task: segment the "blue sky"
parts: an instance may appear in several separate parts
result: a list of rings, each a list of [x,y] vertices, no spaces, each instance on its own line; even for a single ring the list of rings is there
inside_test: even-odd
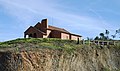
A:
[[[100,32],[104,32],[106,28],[107,29],[110,31],[110,35],[114,34],[115,30],[116,29],[120,28],[120,0],[0,0],[0,41],[13,40],[11,39],[19,38],[23,38],[23,34],[26,29],[30,26],[34,26],[37,22],[41,21],[41,19],[48,18],[49,24],[50,25],[56,26],[59,27],[64,28],[73,33],[78,34],[83,36],[83,38],[89,37],[92,38],[98,35],[99,35]]]

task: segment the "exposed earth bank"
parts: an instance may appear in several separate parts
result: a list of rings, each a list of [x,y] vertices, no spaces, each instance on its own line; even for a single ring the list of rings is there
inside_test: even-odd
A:
[[[96,48],[90,47],[82,47],[84,48],[79,48],[75,50],[70,52],[60,49],[54,49],[44,48],[40,48],[36,50],[23,51],[17,52],[10,52],[8,51],[4,52],[0,52],[0,71],[119,71],[120,69],[120,50],[119,48],[101,47]]]

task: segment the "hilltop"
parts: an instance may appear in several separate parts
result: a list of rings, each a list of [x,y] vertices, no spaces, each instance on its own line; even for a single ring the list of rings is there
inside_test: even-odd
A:
[[[76,48],[79,48],[83,46],[81,45],[77,45],[77,41],[73,40],[64,40],[53,38],[25,38],[27,39],[21,38],[19,38],[17,39],[4,42],[0,42],[0,49],[2,50],[3,49],[7,51],[8,50],[9,51],[13,50],[11,51],[21,50],[19,51],[25,50],[29,50],[27,51],[41,48],[58,49],[71,50],[73,50]]]
[[[71,40],[66,40],[45,38],[28,38],[26,39],[17,39],[9,41],[4,42],[0,42],[0,70],[5,71],[119,71],[120,69],[120,45],[111,45],[103,46],[93,45],[81,44],[77,44],[77,41]]]

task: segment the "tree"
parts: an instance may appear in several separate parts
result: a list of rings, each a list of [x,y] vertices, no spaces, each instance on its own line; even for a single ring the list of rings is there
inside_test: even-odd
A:
[[[115,32],[116,36],[118,34],[119,39],[120,37],[120,29],[116,30],[116,34]]]
[[[100,34],[100,39],[103,40],[105,36],[104,37],[104,33],[100,33],[99,36]]]
[[[94,40],[99,40],[99,37],[97,35]]]
[[[113,39],[117,36],[115,35],[111,35]]]
[[[87,37],[87,40],[91,40],[90,41],[94,39],[92,38]]]
[[[87,36],[87,40],[90,40],[89,36],[88,38]]]
[[[110,32],[107,30],[105,31],[106,37],[106,39],[110,39],[109,38],[108,36]]]

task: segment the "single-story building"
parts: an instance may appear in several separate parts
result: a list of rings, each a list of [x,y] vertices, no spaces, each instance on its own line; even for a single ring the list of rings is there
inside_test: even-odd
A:
[[[48,25],[48,20],[47,19],[43,19],[42,21],[37,23],[34,27],[32,26],[29,27],[24,33],[24,38],[32,37],[33,38],[55,38],[66,39],[75,40],[79,39],[80,40],[82,36],[75,34],[73,34],[62,28],[60,28]]]

